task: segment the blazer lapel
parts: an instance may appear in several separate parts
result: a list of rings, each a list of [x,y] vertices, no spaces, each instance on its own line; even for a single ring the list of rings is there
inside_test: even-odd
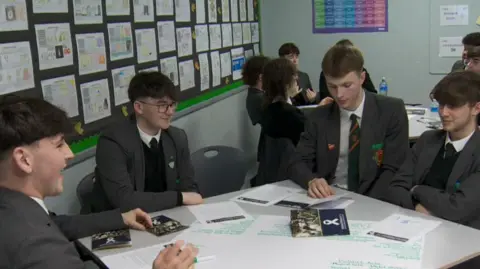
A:
[[[133,159],[131,162],[134,167],[131,168],[134,173],[134,179],[135,189],[138,191],[144,191],[145,185],[145,164],[143,147],[143,143],[140,137],[135,117],[133,114],[131,117],[132,128],[131,126],[132,134],[131,132],[132,138],[132,143],[136,143],[136,149],[134,153]]]
[[[477,147],[480,146],[480,135],[478,130],[476,130],[463,149],[457,159],[448,179],[446,189],[447,187],[447,191],[454,187],[456,183],[461,177],[465,172],[467,172],[469,167],[474,159],[472,156],[474,156]]]
[[[172,137],[168,132],[168,130],[162,130],[161,138],[164,154],[165,165],[164,165],[167,187],[168,190],[175,190],[177,185],[177,168],[178,170],[177,164],[177,160],[176,147]]]
[[[446,137],[446,132],[442,132],[441,134],[436,137],[436,139],[431,141],[421,149],[422,151],[418,157],[417,155],[417,160],[418,164],[416,166],[419,168],[415,170],[414,180],[414,184],[420,184],[424,181],[426,176],[430,170],[437,155],[441,148],[444,146]]]
[[[366,174],[369,170],[369,164],[373,163],[374,152],[371,147],[376,143],[384,141],[375,141],[376,137],[375,138],[376,131],[378,128],[378,110],[376,105],[373,99],[374,97],[367,93],[365,93],[365,99],[364,106],[361,119],[360,132],[360,150],[359,171],[359,175],[360,185],[362,185],[361,181],[365,178]],[[373,177],[366,177],[368,178],[373,180]]]
[[[329,118],[328,119],[327,128],[325,128],[326,132],[327,144],[327,149],[328,171],[324,174],[334,175],[335,175],[336,168],[338,164],[340,143],[340,111],[337,105],[334,104]]]

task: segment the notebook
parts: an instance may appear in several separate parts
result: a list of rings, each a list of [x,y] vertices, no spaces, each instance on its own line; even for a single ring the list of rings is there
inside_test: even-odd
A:
[[[293,237],[313,237],[339,235],[349,235],[350,233],[346,214],[344,209],[326,209],[322,210],[312,209],[306,209],[304,210],[292,210],[290,223]]]

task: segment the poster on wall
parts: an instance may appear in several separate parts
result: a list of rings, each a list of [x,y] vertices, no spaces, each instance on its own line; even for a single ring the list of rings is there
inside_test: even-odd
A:
[[[312,0],[312,23],[313,33],[333,33],[356,32],[388,32],[388,0],[373,0],[369,1],[361,0]]]

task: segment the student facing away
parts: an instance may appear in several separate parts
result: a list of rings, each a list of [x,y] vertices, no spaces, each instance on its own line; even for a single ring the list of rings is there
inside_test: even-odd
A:
[[[329,91],[335,102],[316,108],[310,115],[289,166],[288,171],[290,178],[308,191],[308,195],[312,197],[323,198],[334,194],[333,184],[357,193],[381,199],[387,191],[389,182],[404,160],[409,147],[408,134],[408,120],[403,101],[399,99],[378,95],[370,92],[366,92],[362,87],[366,75],[363,66],[364,62],[362,54],[357,48],[350,46],[343,46],[335,45],[325,55],[322,62],[322,67]]]
[[[262,78],[263,70],[265,66],[268,62],[269,58],[262,56],[253,56],[247,60],[243,67],[242,72],[242,78],[244,83],[249,86],[248,91],[246,102],[246,108],[250,119],[252,123],[252,125],[261,124],[260,121],[261,120],[264,101],[264,92],[262,88]]]
[[[480,229],[480,134],[475,120],[480,111],[480,74],[462,71],[449,74],[438,83],[433,90],[434,97],[440,104],[439,114],[443,125],[443,130],[434,130],[423,133],[415,145],[402,166],[390,183],[388,201],[406,208],[452,221],[475,228]]]
[[[94,210],[101,211],[113,208],[120,208],[124,210],[138,207],[148,212],[152,212],[183,205],[193,205],[202,203],[202,198],[195,180],[193,167],[191,163],[187,137],[183,130],[170,125],[177,103],[176,91],[171,79],[159,72],[141,72],[132,78],[128,90],[128,95],[134,109],[134,113],[128,120],[115,124],[101,135],[97,144],[94,195]]]

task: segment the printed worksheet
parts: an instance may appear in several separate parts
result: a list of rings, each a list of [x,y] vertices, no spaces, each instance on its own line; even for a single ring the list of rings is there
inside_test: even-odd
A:
[[[196,23],[198,24],[202,24],[206,22],[206,13],[205,4],[205,0],[195,0],[195,5],[196,9],[195,14],[196,12]]]
[[[102,79],[100,80],[84,83],[80,85],[80,89],[82,97],[82,104],[83,108],[84,120],[85,124],[87,124],[109,116],[111,115],[110,97],[109,90],[108,79]]]
[[[128,21],[127,23],[110,23],[107,25],[109,37],[110,55],[110,60],[113,61],[133,57],[133,41],[132,34],[131,25]]]
[[[213,50],[222,48],[222,44],[221,27],[219,24],[215,24],[213,25],[209,25],[209,29],[210,45],[210,50]]]
[[[174,0],[175,2],[175,9],[176,21],[179,22],[190,22],[191,18],[190,17],[190,1],[188,0]]]
[[[115,106],[117,106],[129,102],[128,93],[128,87],[131,80],[135,75],[135,69],[133,65],[127,66],[111,70],[113,85],[114,92]]]
[[[212,70],[212,87],[216,87],[216,86],[220,85],[221,81],[221,75],[220,60],[220,56],[219,51],[214,51],[210,53],[211,66]]]
[[[4,43],[0,45],[0,95],[2,95],[35,87],[31,50],[29,41],[24,42]]]
[[[209,65],[208,54],[207,53],[203,53],[198,55],[199,59],[200,75],[201,92],[210,88],[210,69]]]
[[[11,31],[28,30],[27,6],[25,0],[0,0],[0,32],[5,31]]]
[[[237,80],[241,78],[242,78],[242,68],[245,62],[244,47],[239,47],[241,48],[235,48],[231,50],[232,66],[232,68],[233,80]]]
[[[238,6],[238,0],[231,0],[230,5],[231,3],[231,21],[234,22],[238,22],[238,13],[239,15]]]
[[[68,1],[62,0],[32,0],[33,12],[34,13],[68,13]]]
[[[195,87],[194,68],[193,60],[186,60],[188,61],[179,62],[178,66],[179,70],[180,86],[180,90],[182,91]]]
[[[243,44],[248,44],[252,43],[252,40],[251,27],[250,23],[242,23],[243,35]]]
[[[160,69],[156,66],[152,67],[151,67],[139,70],[139,72],[158,72],[159,70]]]
[[[239,11],[240,21],[242,21],[242,22],[247,20],[247,13],[246,0],[238,0],[239,2]]]
[[[164,75],[168,76],[175,86],[179,86],[178,73],[177,58],[178,57],[175,56],[166,58],[160,60],[160,70]]]
[[[75,76],[70,74],[69,76],[59,77],[41,81],[42,92],[43,94],[43,99],[56,106],[61,108],[67,113],[68,117],[74,117],[79,115],[78,104],[78,99],[76,87]]]
[[[133,3],[134,3],[133,8],[134,6],[134,21],[137,22],[153,22],[154,20],[154,0],[134,0]]]
[[[256,45],[255,43],[253,47],[254,49],[254,55],[256,56],[261,55],[260,48],[258,43],[256,43]]]
[[[254,53],[252,49],[248,49],[250,50],[245,50],[244,56],[245,54],[245,59],[247,60],[253,56],[254,56]]]
[[[36,24],[35,27],[36,38],[38,50],[39,70],[43,70],[65,66],[73,65],[73,57],[71,33],[69,23],[62,23],[58,24]]]
[[[173,0],[156,0],[156,12],[157,16],[163,16],[174,15],[174,7]]]
[[[79,74],[82,75],[105,71],[107,70],[106,61],[106,51],[105,44],[104,33],[89,33],[87,34],[77,34],[76,37],[78,56],[78,66]]]
[[[232,64],[231,60],[231,56],[230,52],[225,52],[227,53],[223,53],[220,55],[221,63],[221,77],[226,77],[232,74],[231,69]]]
[[[103,23],[103,19],[102,6],[101,0],[73,0],[74,7],[73,5],[74,13],[74,21],[76,25],[83,24],[99,24]]]
[[[240,23],[233,23],[232,26],[233,38],[233,42],[234,46],[237,46],[242,45],[243,39],[243,33],[242,24]]]
[[[253,21],[255,20],[254,15],[254,0],[247,0],[248,19],[248,21]]]
[[[229,22],[230,20],[230,7],[229,0],[221,0],[222,21],[225,22]]]
[[[227,24],[222,24],[222,44],[223,48],[231,47],[232,45],[233,40],[232,39],[232,25],[229,23],[225,23]]]
[[[197,25],[196,24],[195,29],[196,52],[201,52],[208,51],[209,49],[209,39],[208,26],[206,25]]]
[[[177,37],[178,49],[177,48],[178,53],[178,57],[182,57],[192,55],[192,38],[191,27],[184,27],[182,28],[178,28],[176,29],[177,33]]]
[[[211,23],[216,23],[217,21],[217,1],[215,0],[207,0],[208,18],[208,22]]]
[[[136,48],[137,54],[137,63],[143,63],[157,60],[157,53],[155,29],[153,27],[148,29],[136,29],[135,34],[137,49]]]
[[[258,22],[254,22],[256,23],[251,23],[251,38],[252,43],[258,43],[259,41],[259,26]]]
[[[130,15],[130,0],[106,0],[106,12],[107,16],[115,16]],[[63,1],[65,0],[60,0]]]
[[[176,50],[175,26],[173,21],[158,21],[157,24],[158,37],[159,47],[159,53],[162,53]]]

